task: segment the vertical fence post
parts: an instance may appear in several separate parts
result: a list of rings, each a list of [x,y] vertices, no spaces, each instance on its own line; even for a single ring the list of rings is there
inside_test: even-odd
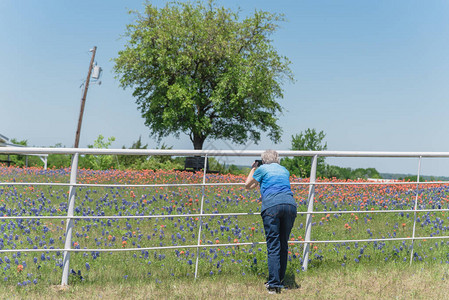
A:
[[[203,176],[202,193],[202,194],[200,210],[199,225],[198,235],[197,244],[196,263],[195,266],[195,279],[199,278],[198,277],[198,273],[199,255],[199,251],[201,242],[202,222],[203,206],[205,194],[206,173],[207,167],[207,153],[205,157]]]
[[[410,265],[412,265],[413,258],[414,252],[414,244],[415,232],[417,216],[417,210],[419,191],[419,184],[420,178],[421,162],[422,156],[419,157],[418,168],[417,179],[416,192],[414,208],[414,219],[412,237],[411,253],[410,260]]]
[[[316,180],[316,173],[318,156],[314,155],[312,158],[312,162],[310,176],[310,181],[308,199],[308,206],[306,222],[305,235],[305,240],[303,256],[303,270],[306,271],[308,267],[308,264],[310,248],[311,235],[312,219],[313,206],[315,191],[315,186],[314,184]]]
[[[68,206],[66,230],[65,243],[64,249],[65,249],[63,257],[63,272],[62,276],[61,285],[63,286],[68,284],[69,269],[70,257],[70,253],[72,238],[73,220],[75,199],[76,191],[76,187],[73,185],[76,184],[77,178],[78,160],[79,154],[75,153],[72,158],[71,169],[70,181],[69,196],[68,200],[69,202]]]

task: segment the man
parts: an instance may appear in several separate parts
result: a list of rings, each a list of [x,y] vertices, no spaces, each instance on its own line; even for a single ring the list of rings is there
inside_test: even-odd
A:
[[[263,222],[266,236],[267,248],[267,256],[269,276],[268,280],[265,284],[269,293],[280,293],[283,286],[283,281],[285,276],[288,256],[288,240],[297,214],[296,205],[290,185],[288,170],[279,164],[280,160],[277,152],[273,150],[267,150],[261,154],[262,161],[262,165],[258,166],[259,164],[257,161],[253,163],[252,168],[245,182],[245,186],[248,190],[257,187],[260,183],[260,189],[262,197],[262,202],[261,215]]]

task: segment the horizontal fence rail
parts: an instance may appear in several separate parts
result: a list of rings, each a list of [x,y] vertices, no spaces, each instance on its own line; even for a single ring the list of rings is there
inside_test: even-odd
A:
[[[260,156],[263,150],[165,150],[137,149],[45,148],[9,147],[0,149],[0,154],[47,154],[72,155],[70,182],[66,183],[38,182],[0,182],[0,186],[60,186],[69,187],[67,215],[47,216],[0,216],[0,220],[29,219],[62,219],[67,220],[66,226],[65,245],[63,249],[57,249],[50,247],[27,249],[1,249],[0,252],[64,252],[63,271],[61,282],[62,286],[68,284],[70,257],[70,252],[89,252],[93,251],[104,252],[138,251],[168,249],[191,248],[197,249],[195,273],[197,279],[199,253],[199,249],[205,247],[220,247],[242,245],[259,245],[266,244],[264,241],[210,244],[201,243],[202,218],[207,217],[230,216],[245,216],[261,214],[260,212],[228,213],[204,213],[203,208],[206,187],[223,186],[243,186],[243,183],[206,183],[206,171],[207,157],[239,156],[248,157]],[[311,244],[329,243],[403,241],[412,240],[410,263],[412,263],[413,253],[413,244],[415,240],[449,239],[449,236],[435,236],[419,237],[415,236],[415,230],[417,219],[417,212],[447,212],[449,208],[433,209],[419,208],[418,201],[419,187],[432,184],[448,185],[449,181],[420,182],[421,162],[422,158],[449,158],[449,152],[393,152],[331,151],[277,151],[280,157],[290,157],[301,156],[310,157],[312,161],[311,175],[309,182],[291,182],[291,185],[309,186],[309,191],[307,199],[307,211],[298,211],[298,215],[306,215],[305,237],[304,241],[289,241],[290,244],[304,244],[303,263],[303,269],[307,271]],[[198,235],[198,242],[194,245],[189,245],[107,249],[103,248],[81,249],[72,247],[72,231],[74,227],[74,220],[81,219],[95,220],[106,219],[117,220],[121,219],[164,218],[180,218],[195,217],[199,218]],[[205,161],[202,183],[156,184],[90,184],[77,182],[78,166],[78,159],[80,155],[140,155],[151,156],[156,155],[179,156],[205,156]],[[120,215],[97,216],[93,215],[79,216],[74,214],[75,196],[75,190],[79,187],[100,187],[119,188],[142,187],[201,187],[200,213],[183,214],[133,215],[124,216]],[[326,214],[397,213],[414,213],[412,237],[359,239],[345,240],[312,240],[312,215]],[[418,158],[417,182],[328,182],[316,180],[316,170],[318,157],[367,157],[390,158]],[[410,209],[394,210],[344,210],[314,211],[313,206],[315,194],[315,187],[328,185],[344,186],[355,185],[379,186],[386,185],[403,185],[416,186],[413,190],[415,195],[414,207]]]
[[[85,148],[41,148],[37,147],[19,148],[12,147],[4,148],[0,147],[0,154],[53,154],[108,155],[144,155],[151,156],[155,155],[170,156],[238,156],[251,157],[260,156],[265,150],[177,150],[169,149],[165,150],[161,149],[107,149]],[[318,156],[323,157],[376,157],[417,158],[421,157],[426,158],[449,158],[449,152],[396,152],[374,151],[290,151],[276,150],[281,157],[305,156],[308,157]]]

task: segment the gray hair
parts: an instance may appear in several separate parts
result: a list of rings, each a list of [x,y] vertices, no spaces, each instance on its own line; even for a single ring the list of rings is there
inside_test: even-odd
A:
[[[267,150],[261,154],[261,157],[264,164],[278,163],[279,165],[280,161],[278,154],[275,150]]]

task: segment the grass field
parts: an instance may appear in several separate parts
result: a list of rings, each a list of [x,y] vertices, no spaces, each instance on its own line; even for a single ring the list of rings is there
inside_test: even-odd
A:
[[[10,298],[60,298],[78,296],[85,298],[205,298],[212,295],[222,298],[263,298],[267,296],[262,285],[266,277],[266,250],[264,238],[258,191],[245,191],[241,185],[205,187],[203,212],[210,214],[221,213],[252,212],[256,214],[241,216],[188,216],[170,217],[176,215],[196,214],[200,212],[202,188],[188,186],[172,187],[77,187],[75,215],[92,217],[75,221],[71,247],[82,250],[99,248],[118,249],[175,246],[182,246],[177,249],[140,250],[125,252],[80,251],[71,254],[69,288],[65,290],[58,290],[62,273],[62,253],[50,250],[64,248],[68,192],[69,188],[56,183],[69,182],[69,170],[44,170],[36,168],[0,168],[0,182],[45,182],[51,185],[0,185],[0,216],[60,216],[60,219],[0,219],[0,249],[49,249],[45,252],[5,252],[0,254],[1,282],[0,293]],[[302,270],[303,245],[304,234],[306,215],[299,213],[291,237],[287,289],[281,296],[294,299],[303,296],[327,299],[331,297],[346,298],[441,298],[443,287],[447,287],[449,259],[449,241],[442,239],[415,240],[412,266],[410,267],[411,241],[313,243],[308,272]],[[416,185],[317,185],[314,209],[328,213],[313,215],[312,240],[370,239],[412,236],[414,213],[361,213],[345,214],[341,211],[412,209],[416,198]],[[143,184],[202,183],[202,173],[167,171],[101,171],[81,170],[78,177],[79,183]],[[446,236],[447,228],[447,212],[417,212],[416,236]],[[417,197],[419,209],[448,208],[449,187],[442,184],[420,185]],[[306,212],[308,185],[292,185],[299,212]],[[207,176],[207,182],[243,183],[244,177],[239,176],[211,174]],[[199,279],[194,279],[197,250],[186,246],[197,244],[200,220],[203,224],[200,239],[203,246],[199,252]],[[158,218],[120,219],[101,219],[97,217],[108,216],[140,216],[165,215]],[[291,182],[305,182],[293,177]]]
[[[158,282],[147,280],[120,281],[113,283],[85,282],[74,282],[66,289],[62,289],[58,286],[46,285],[22,288],[13,288],[7,285],[0,285],[0,294],[2,298],[13,299],[209,299],[213,297],[220,299],[326,299],[447,299],[447,291],[449,287],[449,271],[446,265],[417,265],[402,267],[390,264],[385,264],[378,267],[370,266],[342,269],[333,269],[310,270],[294,277],[295,285],[284,291],[279,295],[268,295],[263,285],[260,277],[252,275],[244,278],[236,276],[210,276],[195,280],[180,277]]]

